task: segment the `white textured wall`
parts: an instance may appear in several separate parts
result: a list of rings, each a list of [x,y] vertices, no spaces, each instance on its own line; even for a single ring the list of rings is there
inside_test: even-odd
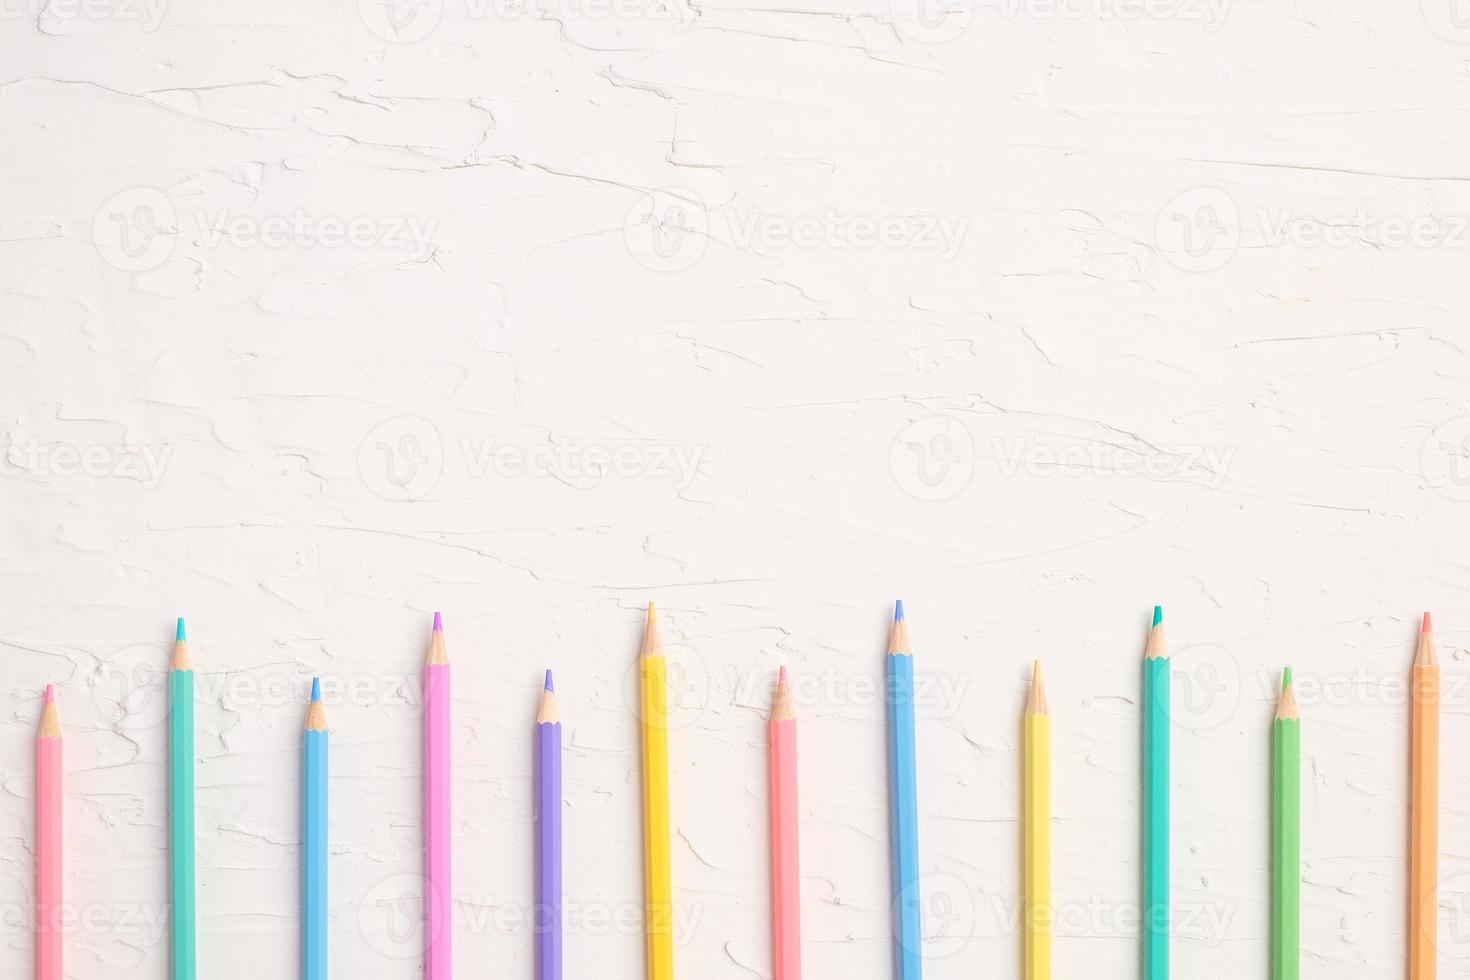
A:
[[[933,979],[1017,976],[1019,710],[1032,657],[1047,659],[1055,716],[1057,975],[1109,980],[1136,976],[1139,655],[1150,605],[1163,602],[1180,673],[1175,820],[1179,977],[1221,980],[1265,973],[1267,729],[1277,668],[1297,664],[1306,719],[1304,939],[1309,976],[1383,980],[1403,964],[1406,719],[1403,684],[1419,610],[1437,610],[1447,678],[1442,915],[1446,976],[1470,970],[1470,788],[1461,777],[1470,711],[1462,658],[1470,503],[1470,189],[1470,20],[1448,0],[1351,3],[1233,0],[1010,0],[915,10],[912,0],[770,5],[659,0],[388,0],[357,3],[5,0],[0,42],[0,427],[8,446],[1,483],[0,978],[27,976],[33,734],[43,684],[60,683],[69,771],[67,887],[83,918],[68,941],[70,976],[122,980],[165,975],[166,813],[162,680],[174,615],[188,616],[200,671],[200,974],[213,980],[294,975],[298,945],[298,750],[308,676],[327,677],[334,733],[332,955],[338,977],[411,978],[420,970],[410,919],[421,852],[417,679],[432,609],[444,609],[455,673],[458,965],[461,976],[530,977],[530,725],[543,666],[557,668],[567,716],[568,976],[628,980],[641,975],[638,758],[630,679],[644,601],[657,600],[687,668],[674,748],[681,976],[707,980],[768,975],[763,716],[779,663],[801,678],[806,960],[813,980],[884,976],[889,953],[882,708],[875,694],[891,598],[904,596],[928,696],[921,710],[922,831]]]

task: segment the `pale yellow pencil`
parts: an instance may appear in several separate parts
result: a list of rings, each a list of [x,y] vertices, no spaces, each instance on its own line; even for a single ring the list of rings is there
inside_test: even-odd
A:
[[[1034,665],[1031,687],[1024,715],[1025,906],[1024,943],[1026,980],[1050,980],[1052,919],[1050,876],[1051,852],[1050,825],[1050,716],[1039,660]]]

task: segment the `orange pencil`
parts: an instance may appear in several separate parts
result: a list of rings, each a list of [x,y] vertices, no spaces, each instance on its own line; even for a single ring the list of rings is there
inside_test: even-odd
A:
[[[1439,772],[1440,674],[1432,631],[1430,614],[1425,612],[1411,674],[1411,770],[1409,926],[1409,980],[1433,980],[1436,976]]]

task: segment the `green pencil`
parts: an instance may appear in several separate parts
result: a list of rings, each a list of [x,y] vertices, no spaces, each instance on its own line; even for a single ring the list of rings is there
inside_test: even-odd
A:
[[[1169,973],[1170,744],[1170,664],[1164,640],[1161,607],[1156,606],[1146,646],[1143,671],[1143,827],[1142,854],[1143,874],[1142,893],[1142,980],[1167,980]]]
[[[172,977],[176,980],[196,980],[194,717],[194,671],[187,644],[184,619],[178,620],[169,676],[169,702],[171,891],[172,903]]]
[[[1271,980],[1298,980],[1300,961],[1300,718],[1292,684],[1292,670],[1288,668],[1284,671],[1282,688],[1272,732],[1273,782],[1272,843],[1272,949]]]

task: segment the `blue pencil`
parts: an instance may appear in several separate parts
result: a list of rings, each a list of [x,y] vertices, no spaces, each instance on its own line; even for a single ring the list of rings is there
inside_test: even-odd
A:
[[[327,980],[328,944],[328,842],[327,831],[328,809],[329,738],[321,696],[319,678],[313,678],[311,701],[305,726],[303,809],[303,835],[304,845],[303,868],[303,980]]]
[[[896,604],[887,657],[886,686],[890,712],[888,749],[890,777],[891,832],[893,888],[894,972],[896,980],[920,980],[922,969],[921,902],[918,859],[918,824],[913,662],[904,615],[903,603],[900,599]]]

